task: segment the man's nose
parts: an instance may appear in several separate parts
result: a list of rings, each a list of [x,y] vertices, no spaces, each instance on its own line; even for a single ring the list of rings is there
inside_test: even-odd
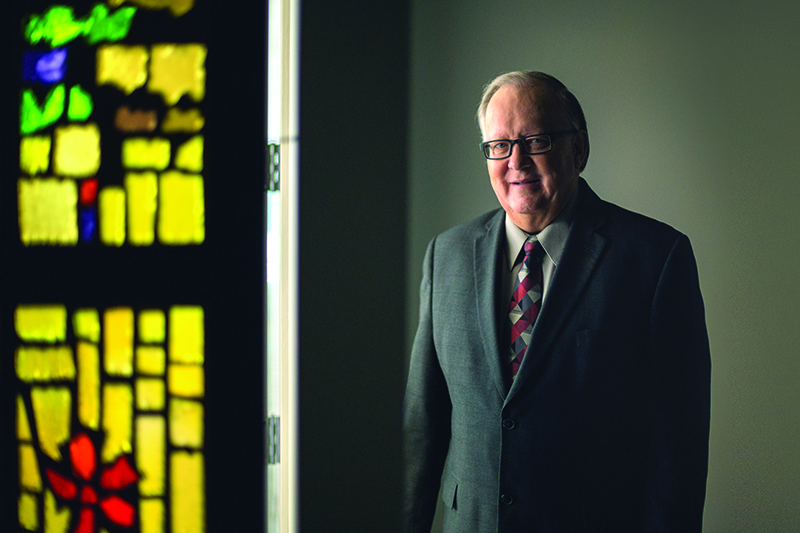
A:
[[[512,152],[509,158],[508,163],[509,167],[513,170],[519,170],[528,166],[531,164],[531,156],[525,153],[522,148],[519,144],[513,146]]]

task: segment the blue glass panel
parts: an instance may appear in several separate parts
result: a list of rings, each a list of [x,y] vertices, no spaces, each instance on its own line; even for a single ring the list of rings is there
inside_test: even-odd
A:
[[[24,80],[32,82],[41,82],[47,84],[57,83],[62,80],[65,74],[67,65],[67,48],[57,48],[49,52],[31,51],[24,52],[23,59],[23,76]]]
[[[90,242],[94,237],[97,225],[97,213],[95,209],[82,209],[79,214],[80,222],[80,232],[81,240],[85,242]]]

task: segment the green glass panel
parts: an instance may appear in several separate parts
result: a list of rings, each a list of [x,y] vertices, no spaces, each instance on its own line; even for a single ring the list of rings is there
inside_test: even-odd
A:
[[[71,42],[79,37],[84,36],[89,44],[94,44],[101,41],[117,41],[127,36],[136,8],[130,7],[122,8],[111,14],[106,6],[98,4],[92,10],[84,19],[76,19],[73,8],[65,6],[53,6],[41,15],[32,15],[29,19],[24,32],[25,37],[32,45],[44,41],[54,47]]]
[[[40,107],[38,100],[33,90],[29,89],[23,90],[20,112],[20,130],[22,134],[29,134],[44,128],[57,121],[63,114],[65,105],[66,91],[64,85],[59,84],[46,95],[44,104]]]
[[[97,5],[93,9],[89,17],[91,23],[88,27],[88,34],[86,39],[89,44],[95,44],[101,41],[117,41],[126,37],[129,31],[136,8],[130,7],[125,7],[118,10],[109,16],[109,12],[108,8],[102,5]]]
[[[90,93],[82,89],[80,85],[71,86],[69,97],[68,116],[70,120],[74,120],[81,121],[87,119],[91,114],[93,110],[93,102]]]

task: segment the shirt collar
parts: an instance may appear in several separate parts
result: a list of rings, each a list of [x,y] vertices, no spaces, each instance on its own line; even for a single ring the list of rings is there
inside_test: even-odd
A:
[[[552,262],[557,267],[566,242],[574,215],[579,192],[577,189],[575,194],[562,211],[553,221],[535,236]],[[525,241],[530,235],[515,225],[506,213],[505,219],[508,265],[509,270],[512,270],[520,258],[520,252]]]

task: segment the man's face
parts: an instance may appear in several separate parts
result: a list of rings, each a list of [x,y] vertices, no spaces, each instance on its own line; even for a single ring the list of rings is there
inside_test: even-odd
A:
[[[572,197],[577,187],[579,171],[585,152],[584,138],[585,134],[581,132],[554,140],[551,151],[542,154],[528,155],[518,145],[514,145],[511,157],[499,160],[487,160],[488,170],[493,189],[502,207],[517,226],[530,233],[537,233],[555,219]],[[532,91],[511,86],[503,86],[495,93],[489,102],[484,119],[483,130],[484,141],[499,139],[516,139],[524,136],[557,132],[571,129],[569,122],[558,104],[546,89],[538,88]]]

